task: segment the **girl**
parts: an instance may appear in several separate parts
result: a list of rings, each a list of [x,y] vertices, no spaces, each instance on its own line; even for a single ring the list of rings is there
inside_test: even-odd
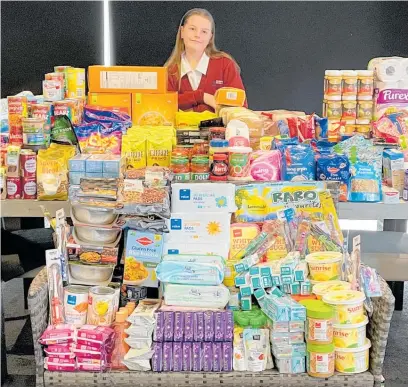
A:
[[[192,110],[198,112],[207,110],[215,111],[215,101],[214,94],[220,87],[232,87],[244,89],[238,65],[230,55],[217,49],[215,45],[215,24],[212,16],[206,9],[192,9],[185,14],[181,21],[176,40],[175,46],[171,55],[165,64],[168,68],[168,91],[179,91],[178,101],[180,110]]]

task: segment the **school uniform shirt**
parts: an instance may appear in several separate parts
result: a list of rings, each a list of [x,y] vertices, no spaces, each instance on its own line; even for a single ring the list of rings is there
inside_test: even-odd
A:
[[[171,66],[168,70],[168,91],[179,91],[178,99],[179,109],[184,110],[192,110],[196,112],[202,112],[208,110],[214,112],[214,109],[204,103],[204,93],[214,95],[219,88],[226,87],[233,87],[245,90],[243,83],[238,70],[235,64],[231,59],[225,57],[213,58],[209,58],[205,52],[194,70],[192,70],[183,53],[181,60],[180,83],[178,79],[178,71],[177,66]],[[245,100],[245,108],[248,104]]]

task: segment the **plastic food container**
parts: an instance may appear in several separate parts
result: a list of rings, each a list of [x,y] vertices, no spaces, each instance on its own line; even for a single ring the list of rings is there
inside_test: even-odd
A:
[[[313,281],[312,293],[316,294],[317,299],[321,300],[324,294],[334,291],[346,290],[350,290],[351,288],[351,284],[347,282],[343,281],[331,281],[317,282]]]
[[[77,263],[70,262],[68,266],[69,266],[69,272],[70,276],[74,281],[76,283],[80,282],[81,284],[88,285],[96,284],[109,283],[112,277],[114,269],[114,265],[88,265]]]
[[[307,357],[306,362],[307,368],[307,372],[310,376],[320,378],[327,378],[333,376],[335,369],[335,348],[333,344],[313,344],[307,343]]]
[[[118,215],[114,214],[113,209],[102,209],[90,208],[85,206],[79,205],[73,205],[72,208],[72,212],[75,218],[79,221],[87,224],[100,225],[105,225],[113,223],[118,216]]]
[[[339,280],[341,275],[341,262],[343,258],[342,254],[337,252],[316,252],[306,256],[306,262],[308,263],[310,275],[311,279],[315,281],[326,281]]]
[[[352,374],[361,373],[367,371],[369,367],[369,348],[371,347],[371,343],[369,339],[366,339],[365,343],[363,346],[356,348],[335,348],[335,367],[336,371],[343,373],[348,373]]]
[[[335,291],[327,293],[323,296],[323,302],[324,302],[335,307],[335,318],[334,320],[335,324],[356,324],[365,321],[366,317],[364,313],[364,306],[363,304],[366,297],[362,292],[351,290],[347,290],[345,291]]]
[[[332,306],[326,304],[319,300],[304,300],[299,303],[306,307],[306,327],[305,331],[307,343],[314,344],[331,344],[333,341],[333,326],[334,310]]]
[[[121,229],[115,228],[99,228],[88,226],[74,226],[75,234],[81,241],[86,242],[102,244],[112,244],[117,240],[121,233]]]
[[[333,342],[336,348],[356,348],[364,346],[366,341],[366,326],[368,323],[368,318],[366,317],[362,322],[355,324],[334,324],[333,335]]]

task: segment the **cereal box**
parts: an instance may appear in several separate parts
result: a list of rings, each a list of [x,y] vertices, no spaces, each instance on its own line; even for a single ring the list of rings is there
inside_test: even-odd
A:
[[[158,282],[155,271],[156,267],[161,260],[163,249],[163,236],[160,234],[135,230],[128,230],[126,236],[124,282],[126,284],[138,285],[158,288]]]

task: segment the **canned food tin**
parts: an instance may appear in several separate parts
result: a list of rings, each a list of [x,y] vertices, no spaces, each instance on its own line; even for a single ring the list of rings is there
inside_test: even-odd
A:
[[[118,302],[115,302],[116,292],[114,289],[108,287],[100,286],[94,286],[89,289],[88,304],[87,324],[106,326],[111,325],[114,319],[114,314],[115,306]]]
[[[72,122],[75,115],[75,109],[76,105],[74,101],[70,100],[66,100],[62,101],[56,101],[54,104],[54,116],[62,115],[66,115]]]
[[[46,103],[42,104],[38,104],[32,105],[31,110],[31,114],[32,118],[36,118],[44,120],[44,129],[47,133],[51,130],[52,120],[52,104],[50,103]]]
[[[36,154],[32,151],[23,149],[22,151],[21,149],[20,160],[20,166],[21,172],[23,177],[28,178],[35,178],[36,176]]]
[[[44,130],[44,120],[37,118],[22,118],[23,134],[23,144],[31,146],[41,146],[45,145]]]
[[[22,193],[21,181],[20,177],[7,177],[6,185],[7,189],[7,199],[21,199],[21,191]]]
[[[64,303],[66,323],[68,324],[72,324],[76,326],[80,326],[86,324],[87,319],[88,305],[88,295],[89,291],[88,287],[76,285],[70,285],[64,288]]]
[[[36,199],[37,195],[37,191],[36,178],[34,177],[24,177],[21,179],[22,185],[22,199]]]
[[[122,304],[123,304],[129,301],[133,301],[138,302],[143,299],[147,298],[147,288],[145,287],[140,287],[132,285],[122,285],[121,290],[121,298]]]
[[[10,145],[15,145],[22,146],[23,144],[23,129],[21,124],[21,120],[20,118],[20,123],[16,124],[9,124],[9,139]]]

